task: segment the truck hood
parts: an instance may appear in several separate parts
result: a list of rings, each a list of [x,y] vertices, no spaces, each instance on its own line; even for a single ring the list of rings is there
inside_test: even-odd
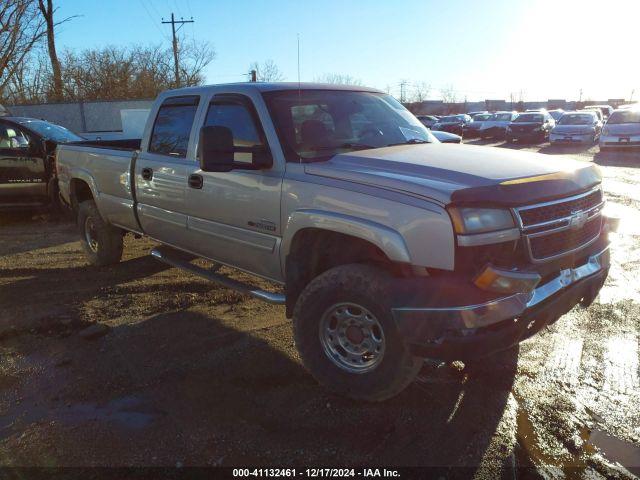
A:
[[[396,146],[365,150],[337,155],[325,162],[305,164],[305,172],[310,175],[351,182],[431,199],[443,204],[485,204],[507,206],[523,205],[562,197],[581,192],[599,183],[601,178],[598,168],[592,163],[576,161],[559,157],[492,147],[433,143]]]

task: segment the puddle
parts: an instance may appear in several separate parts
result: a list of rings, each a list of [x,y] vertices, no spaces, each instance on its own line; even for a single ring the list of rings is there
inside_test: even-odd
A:
[[[161,413],[151,408],[140,398],[133,396],[128,396],[113,400],[103,406],[99,406],[96,404],[73,404],[69,407],[63,407],[53,410],[52,415],[53,418],[63,423],[72,424],[82,423],[88,421],[97,421],[114,423],[124,428],[135,429],[141,429],[150,425]]]
[[[514,396],[518,406],[516,421],[517,429],[516,434],[518,443],[522,450],[520,455],[522,466],[529,464],[552,476],[561,476],[571,479],[584,477],[589,466],[589,458],[600,453],[606,461],[619,464],[633,475],[640,475],[640,445],[617,438],[597,430],[583,427],[577,432],[580,440],[575,453],[563,449],[562,454],[554,454],[551,449],[544,446],[536,431],[532,420],[522,401],[514,392]],[[526,457],[522,459],[522,453],[526,453]]]
[[[76,425],[88,422],[99,422],[108,423],[125,429],[138,430],[148,427],[159,417],[166,414],[156,409],[143,399],[135,396],[125,396],[111,401],[103,405],[92,403],[78,403],[48,408],[34,403],[30,404],[26,402],[14,408],[13,412],[5,416],[0,424],[0,439],[5,438],[11,434],[12,427],[27,424],[53,421],[65,425]]]

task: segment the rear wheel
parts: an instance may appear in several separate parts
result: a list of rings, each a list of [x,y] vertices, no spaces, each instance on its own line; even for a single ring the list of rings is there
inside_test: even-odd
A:
[[[397,395],[413,381],[423,362],[409,352],[395,326],[388,302],[390,277],[383,271],[372,266],[353,264],[333,268],[314,279],[305,289],[298,300],[294,312],[294,334],[296,345],[305,366],[322,385],[341,395],[360,400],[381,401]]]
[[[78,216],[78,223],[82,244],[89,261],[92,265],[103,266],[118,263],[121,258],[123,250],[123,231],[106,223],[101,216],[93,200],[88,200],[83,202],[79,205]]]

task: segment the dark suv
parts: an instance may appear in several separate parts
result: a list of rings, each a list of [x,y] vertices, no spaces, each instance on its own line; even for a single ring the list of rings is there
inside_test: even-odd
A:
[[[551,131],[555,126],[555,121],[551,115],[547,112],[526,112],[519,115],[506,129],[506,141],[510,143],[516,141],[523,141],[539,143],[544,141],[548,138]]]

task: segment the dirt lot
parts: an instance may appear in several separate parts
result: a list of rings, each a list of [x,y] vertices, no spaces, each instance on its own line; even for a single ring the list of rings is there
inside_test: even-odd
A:
[[[596,149],[563,152],[544,145],[540,150],[551,155],[565,153],[602,164],[607,195],[623,219],[622,231],[615,239],[611,275],[597,302],[587,309],[577,308],[548,330],[521,345],[519,355],[481,363],[481,368],[469,369],[460,364],[424,368],[418,380],[397,398],[378,405],[357,403],[330,395],[305,372],[293,347],[291,327],[281,307],[262,304],[160,264],[148,257],[152,242],[127,237],[124,261],[115,267],[99,269],[86,266],[74,224],[39,215],[0,217],[0,465],[85,466],[276,465],[280,466],[425,465],[468,467],[472,470],[452,470],[485,478],[513,478],[522,474],[516,467],[530,467],[526,477],[632,476],[629,469],[640,469],[640,396],[638,343],[640,328],[640,153],[601,155]]]

